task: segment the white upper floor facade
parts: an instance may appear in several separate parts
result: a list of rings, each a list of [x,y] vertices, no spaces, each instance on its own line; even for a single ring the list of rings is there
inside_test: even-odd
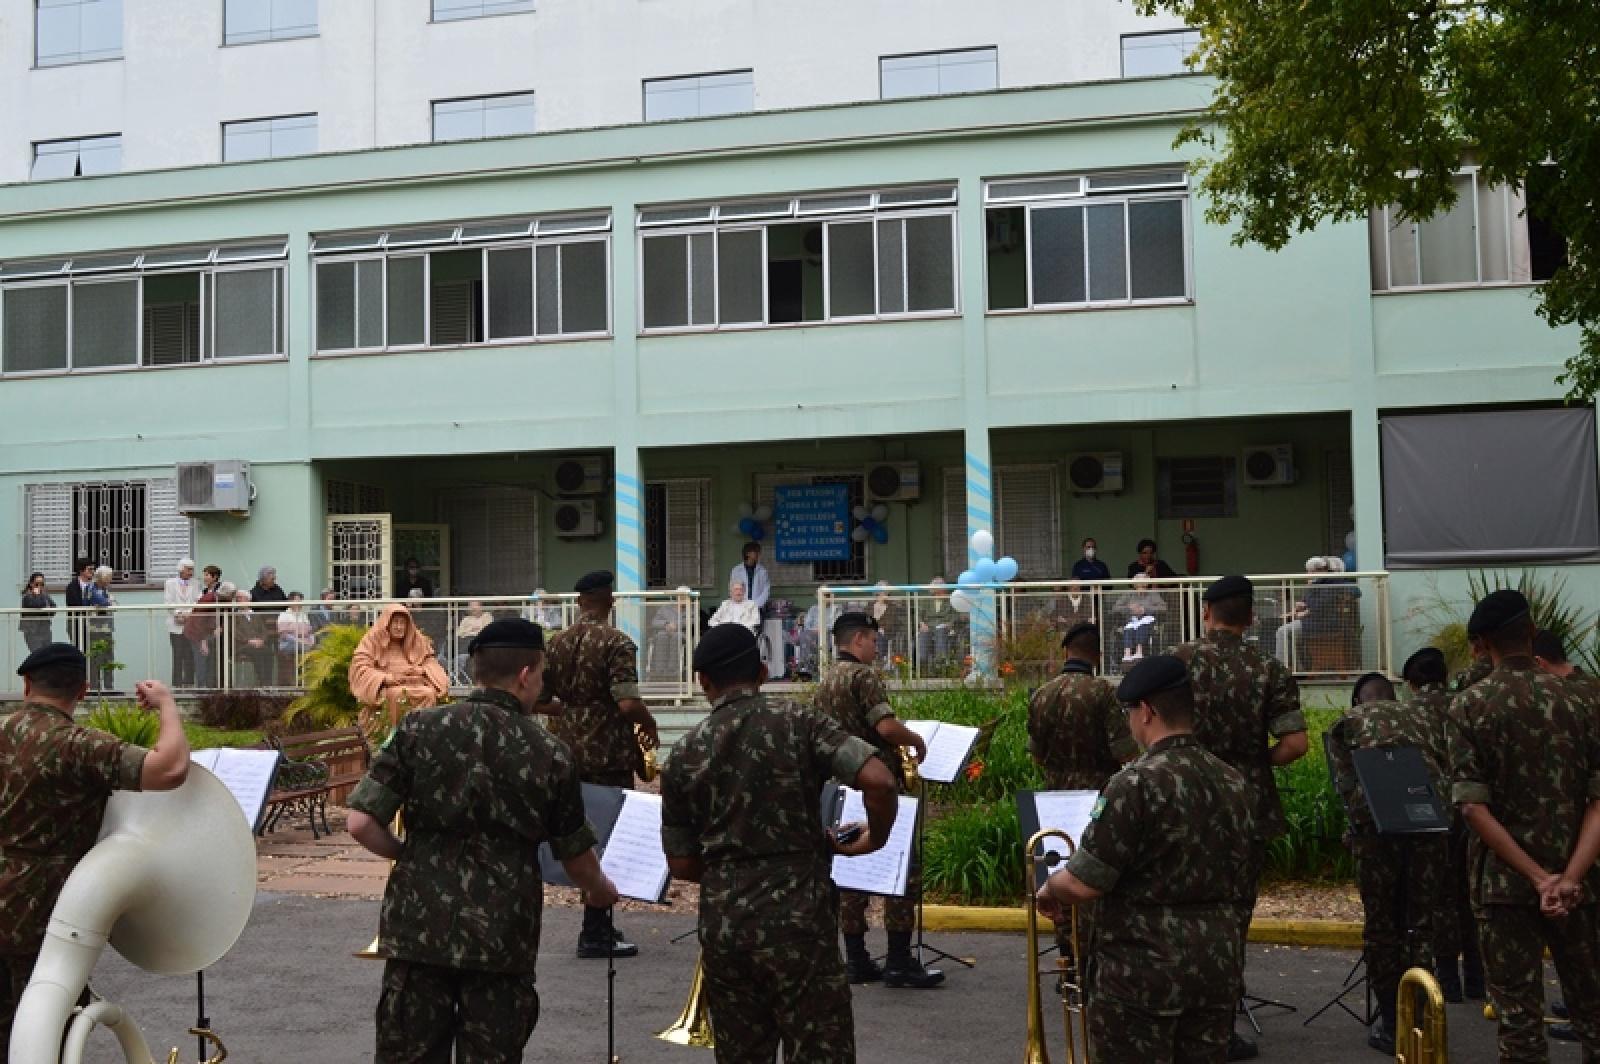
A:
[[[1121,0],[1089,0],[1076,4],[1014,0],[1001,8],[942,0],[819,0],[801,5],[732,0],[379,0],[0,0],[0,184],[384,147],[919,96],[1179,73],[1194,36],[1171,18],[1143,18]]]

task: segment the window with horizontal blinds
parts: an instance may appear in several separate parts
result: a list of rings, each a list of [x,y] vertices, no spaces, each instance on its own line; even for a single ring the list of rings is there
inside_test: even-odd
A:
[[[1236,460],[1231,457],[1213,456],[1157,458],[1157,518],[1237,517]]]
[[[712,571],[711,547],[712,539],[709,478],[676,478],[647,482],[645,497],[645,542],[647,587],[664,589],[715,587],[717,582]]]
[[[330,478],[324,481],[324,493],[325,515],[337,515],[383,513],[389,510],[386,490],[380,486]]]
[[[178,512],[176,482],[169,477],[144,480],[30,484],[24,487],[25,550],[30,571],[41,571],[52,584],[65,583],[73,575],[72,562],[80,556],[113,567],[116,583],[153,583],[177,572],[177,561],[193,553],[192,520]]]
[[[1009,556],[1018,561],[1020,580],[1057,579],[1062,573],[1061,528],[1058,478],[1055,466],[1047,464],[996,467],[993,476],[993,510],[996,557]],[[943,539],[944,579],[951,581],[968,568],[969,557],[965,469],[958,466],[945,469],[943,481]]]
[[[464,485],[441,492],[437,499],[438,520],[450,526],[452,580],[458,595],[526,595],[539,587],[540,540],[538,495],[532,490],[512,485]]]

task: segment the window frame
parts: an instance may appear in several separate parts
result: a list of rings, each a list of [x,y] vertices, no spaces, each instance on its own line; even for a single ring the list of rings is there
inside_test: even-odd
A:
[[[754,67],[735,68],[684,74],[641,78],[641,120],[646,123],[677,121],[687,121],[758,113],[754,75]],[[704,87],[698,83],[707,78],[724,77],[737,74],[749,74],[751,105],[748,110],[720,111],[710,114],[698,109],[695,114],[669,118],[651,118],[649,113],[650,85],[695,80],[697,100]]]
[[[486,18],[492,18],[535,13],[539,10],[535,0],[526,0],[528,6],[524,8],[506,11],[486,12],[480,10],[477,14],[460,15],[442,18],[438,17],[436,0],[430,0],[429,24],[448,24]],[[493,0],[484,0],[485,4]]]
[[[996,91],[1000,88],[999,45],[979,45],[974,47],[941,49],[878,56],[879,101],[884,102],[908,99],[926,99],[944,96]],[[884,65],[886,61],[925,58],[943,59],[943,57],[982,52],[993,53],[994,84],[988,88],[980,89],[945,90],[941,85],[931,94],[923,94],[888,96],[884,95]],[[943,62],[935,64],[936,81],[944,68]]]
[[[227,21],[227,0],[223,0],[223,19],[221,47],[228,48],[316,38],[321,37],[320,9],[317,13],[317,23],[307,32],[287,33],[280,35],[276,27],[271,25],[273,0],[263,0],[267,6],[269,28],[266,37],[249,40],[230,40]]]
[[[304,158],[320,153],[320,112],[315,112],[267,116],[258,118],[228,120],[221,122],[221,162],[228,163],[264,162],[277,159]],[[228,136],[230,127],[268,123],[267,132],[270,154],[246,159],[228,159]],[[282,121],[308,118],[312,120],[311,127],[316,143],[311,151],[280,154],[270,151],[276,131],[272,124]]]
[[[1188,55],[1193,55],[1200,45],[1200,29],[1186,26],[1178,29],[1152,30],[1119,34],[1119,79],[1136,78],[1176,77],[1203,74],[1204,70],[1187,67],[1187,55],[1179,70],[1161,73],[1128,75],[1127,70],[1127,42],[1132,39],[1159,37],[1177,34],[1194,34],[1194,47],[1189,49]]]
[[[33,26],[32,41],[33,69],[37,70],[84,64],[122,61],[125,57],[125,25],[126,13],[124,5],[118,0],[120,25],[117,55],[99,55],[88,58],[83,58],[81,14],[83,8],[100,0],[77,0],[69,5],[77,8],[80,13],[80,24],[78,34],[79,51],[75,53],[76,58],[46,61],[40,54],[39,19],[41,0],[33,0]]]
[[[430,100],[430,144],[465,143],[537,134],[537,90],[530,90],[496,93],[474,96],[450,97]],[[481,120],[487,101],[525,96],[529,100],[533,113],[533,127],[525,131],[491,134],[484,133],[473,137],[452,138],[441,140],[438,136],[438,109],[441,104],[479,103],[478,112]],[[474,18],[499,16],[469,16]],[[508,12],[507,14],[515,14],[523,12]]]
[[[1025,175],[985,179],[983,205],[985,230],[989,211],[1022,209],[1026,253],[1023,264],[1025,306],[997,308],[990,306],[991,285],[990,254],[986,248],[983,257],[985,314],[991,316],[1191,306],[1195,305],[1193,189],[1188,180],[1184,163],[1161,166],[1120,167],[1113,170],[1067,174]],[[1086,208],[1119,203],[1122,208],[1124,298],[1091,300],[1090,246],[1086,230],[1084,241],[1084,267],[1085,301],[1040,303],[1035,301],[1033,215],[1036,209]],[[1138,202],[1179,202],[1180,206],[1184,293],[1180,296],[1135,298],[1133,292],[1130,206]],[[992,187],[1027,181],[1075,181],[1077,190],[998,198],[991,195]],[[1171,171],[1184,175],[1181,186],[1173,182],[1154,186],[1092,187],[1095,179],[1108,180],[1124,175],[1157,175]]]
[[[109,176],[122,173],[122,132],[93,134],[74,137],[65,137],[31,142],[32,154],[30,161],[28,183],[81,179],[87,177]],[[83,160],[83,143],[90,141],[103,141],[113,139],[117,140],[118,164],[116,169],[94,174],[74,173],[69,175],[42,177],[34,177],[34,170],[37,166],[40,156],[39,150],[41,146],[63,145],[69,143],[75,145],[74,152],[76,160],[75,169],[81,171]]]

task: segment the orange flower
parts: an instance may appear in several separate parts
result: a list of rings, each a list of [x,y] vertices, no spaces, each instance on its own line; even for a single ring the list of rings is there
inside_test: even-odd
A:
[[[975,759],[968,764],[965,773],[968,782],[976,782],[981,778],[985,767],[982,761]]]
[[[1000,667],[1001,674],[1008,676],[1013,675],[1016,671],[1015,666],[1010,662],[1004,662]]]

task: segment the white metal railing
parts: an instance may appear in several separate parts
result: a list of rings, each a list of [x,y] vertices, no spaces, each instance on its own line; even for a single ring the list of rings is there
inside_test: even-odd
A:
[[[1005,679],[1017,674],[1042,678],[1054,673],[1063,658],[1059,643],[1066,630],[1082,621],[1096,621],[1100,629],[1103,673],[1115,675],[1143,656],[1163,652],[1202,635],[1202,592],[1215,577],[1144,580],[1015,582],[960,589],[952,585],[922,585],[823,587],[805,640],[820,670],[832,654],[828,630],[839,614],[851,610],[871,612],[880,622],[880,660],[903,683]],[[1255,620],[1245,637],[1289,665],[1299,678],[1315,681],[1348,679],[1369,671],[1392,672],[1388,573],[1361,573],[1313,575],[1254,575]],[[951,599],[957,589],[968,608],[963,612]]]
[[[324,629],[337,624],[370,625],[386,605],[400,601],[430,640],[455,689],[467,688],[466,649],[478,617],[524,616],[553,632],[572,624],[578,615],[575,593],[537,596],[325,601],[301,602],[291,622],[280,626],[286,603],[217,603],[175,608],[161,603],[120,604],[106,608],[0,609],[0,676],[14,677],[15,668],[34,647],[53,641],[75,642],[88,658],[91,690],[131,692],[134,682],[154,677],[183,690],[208,691],[252,690],[295,695],[301,688],[301,665]],[[699,594],[688,590],[617,593],[612,622],[628,633],[639,647],[638,667],[643,693],[653,698],[689,698],[696,693],[690,659],[700,628]]]

